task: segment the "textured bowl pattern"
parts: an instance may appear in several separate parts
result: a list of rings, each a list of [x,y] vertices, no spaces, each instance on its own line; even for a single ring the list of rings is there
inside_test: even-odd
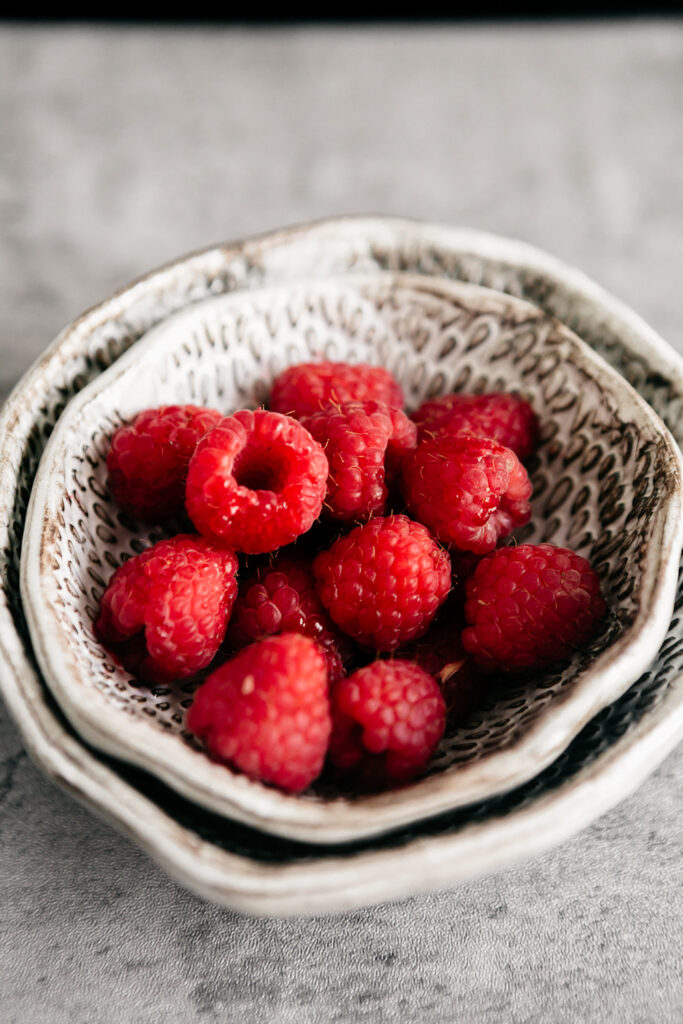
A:
[[[92,742],[150,769],[208,807],[292,835],[326,841],[360,836],[509,788],[549,763],[594,710],[604,705],[605,671],[621,657],[617,681],[606,688],[608,699],[621,693],[656,650],[657,634],[644,655],[635,624],[642,604],[669,600],[670,588],[658,545],[669,542],[679,503],[680,473],[671,439],[642,401],[565,327],[527,303],[468,285],[428,283],[417,277],[375,275],[365,278],[310,282],[213,300],[172,317],[69,407],[41,466],[25,549],[25,597],[39,659],[66,713]],[[228,411],[261,401],[282,366],[315,357],[382,362],[398,377],[413,407],[428,395],[454,390],[520,389],[531,400],[542,421],[542,442],[534,467],[534,520],[519,536],[569,545],[588,557],[600,573],[612,613],[596,639],[567,666],[500,686],[478,714],[443,740],[428,780],[386,797],[337,802],[331,789],[301,798],[284,797],[210,763],[194,746],[182,723],[196,683],[147,687],[130,678],[93,639],[92,624],[102,590],[114,567],[160,534],[139,527],[118,511],[107,495],[105,458],[111,431],[142,408],[172,401],[202,403]],[[665,630],[671,607],[665,608],[659,631]]]
[[[385,837],[325,851],[284,841],[237,824],[231,825],[187,802],[149,776],[88,748],[63,717],[35,665],[19,595],[19,555],[29,497],[40,455],[66,402],[169,313],[211,295],[299,275],[401,266],[410,271],[460,276],[538,301],[539,307],[566,320],[634,385],[683,445],[683,359],[634,313],[575,269],[523,243],[467,230],[386,218],[354,218],[321,222],[198,253],[149,275],[70,324],[19,384],[0,413],[0,689],[35,763],[61,786],[130,836],[182,883],[212,899],[246,912],[272,914],[329,912],[455,884],[546,850],[579,830],[633,791],[683,736],[683,562],[680,569],[675,614],[655,660],[625,694],[594,717],[549,768],[512,792],[433,819],[415,822]]]

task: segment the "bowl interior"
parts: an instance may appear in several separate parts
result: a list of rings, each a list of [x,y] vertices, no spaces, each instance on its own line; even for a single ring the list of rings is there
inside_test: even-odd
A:
[[[566,544],[587,557],[600,574],[611,614],[596,638],[567,665],[497,687],[481,710],[443,740],[430,774],[456,780],[461,769],[511,749],[543,719],[569,700],[579,680],[587,676],[634,622],[648,586],[646,558],[656,520],[679,481],[669,441],[652,414],[625,383],[560,323],[526,302],[470,285],[392,274],[306,282],[212,299],[170,317],[70,404],[50,444],[29,526],[39,557],[27,570],[27,596],[39,648],[49,646],[51,667],[43,666],[61,704],[82,728],[87,720],[105,749],[125,756],[145,744],[169,763],[180,757],[186,769],[221,789],[229,778],[245,791],[257,785],[209,762],[184,730],[184,713],[197,683],[144,687],[121,669],[92,637],[92,622],[105,584],[120,561],[162,535],[131,522],[110,500],[106,487],[106,450],[113,429],[143,408],[170,402],[194,402],[229,411],[262,403],[274,376],[287,365],[315,357],[386,364],[403,386],[411,409],[427,396],[450,391],[517,390],[531,401],[542,423],[542,443],[531,467],[534,490],[532,522],[517,538]],[[328,789],[283,801],[330,803],[337,795]],[[478,797],[506,788],[506,780],[493,770]],[[632,678],[624,668],[624,688]]]

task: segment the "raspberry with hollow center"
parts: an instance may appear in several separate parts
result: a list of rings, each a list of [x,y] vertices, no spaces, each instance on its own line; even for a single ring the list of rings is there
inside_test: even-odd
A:
[[[448,554],[438,545],[425,527],[401,515],[375,519],[352,530],[315,558],[313,566],[319,596],[334,622],[346,633],[359,642],[378,650],[391,650],[424,633],[450,588],[450,560]]]
[[[336,682],[344,675],[343,660],[350,656],[350,641],[336,629],[316,593],[311,566],[304,559],[283,555],[274,558],[270,564],[259,567],[255,573],[241,583],[228,631],[228,641],[237,650],[267,636],[287,632],[301,633],[316,641],[325,655],[330,683]]]
[[[193,675],[211,662],[224,638],[229,617],[237,592],[235,576],[238,564],[232,551],[218,548],[206,539],[192,535],[179,535],[169,540],[164,540],[124,563],[113,575],[103,595],[94,628],[98,639],[115,653],[127,669],[148,682],[166,682]]]
[[[324,448],[329,464],[329,474],[324,509],[329,517],[343,522],[362,521],[384,512],[388,496],[387,481],[391,482],[398,472],[402,458],[416,446],[417,429],[403,412],[374,401],[365,401],[327,407],[319,412],[301,417],[301,422]]]
[[[330,404],[339,405],[347,402],[373,400],[383,403],[393,408],[402,408],[404,404],[403,392],[389,371],[382,367],[365,364],[349,364],[341,362],[322,362],[318,363],[300,363],[285,370],[273,381],[269,405],[272,410],[298,417],[316,412]]]
[[[191,460],[186,484],[186,509],[198,531],[216,542],[239,551],[254,554],[272,551],[291,542],[309,529],[320,514],[326,489],[328,462],[323,450],[300,423],[290,417],[260,409],[255,411],[242,410],[222,420],[199,444]]]
[[[185,493],[185,484],[189,462],[201,438],[223,418],[219,411],[190,405],[177,406],[165,406],[140,412],[133,421],[118,428],[112,436],[107,457],[108,488],[115,501],[136,519],[151,523],[159,523],[175,515],[182,510]]]
[[[249,776],[293,793],[305,790],[321,772],[331,729],[327,676],[323,655],[314,641],[299,634],[283,634],[253,643],[211,674],[198,691],[186,718],[187,728],[205,743],[213,759],[237,768]]]
[[[358,670],[335,686],[332,695],[332,730],[329,752],[331,762],[340,772],[355,776],[365,788],[380,788],[409,781],[425,771],[444,733],[446,714],[445,703],[437,682],[419,666],[406,660],[376,661]]]
[[[606,605],[601,592],[599,578],[586,559],[571,550],[547,544],[527,544],[500,549],[482,560],[467,585],[466,618],[468,626],[463,632],[463,645],[483,667],[514,671],[540,667],[564,660],[589,639],[606,612]]]
[[[530,404],[514,393],[492,392],[483,395],[449,394],[425,401],[412,416],[419,429],[420,439],[444,433],[452,436],[463,433],[490,438],[511,449],[522,462],[534,452],[538,439],[538,420]]]
[[[500,539],[506,536],[515,528],[528,522],[531,516],[530,498],[532,487],[525,469],[512,451],[492,440],[463,434],[456,436],[441,435],[422,441],[404,463],[402,485],[407,506],[412,515],[431,529],[438,539],[459,549],[482,555],[492,551]]]

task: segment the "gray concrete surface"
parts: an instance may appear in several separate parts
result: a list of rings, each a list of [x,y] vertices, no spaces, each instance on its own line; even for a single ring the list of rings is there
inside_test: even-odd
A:
[[[130,278],[194,247],[317,216],[346,212],[391,212],[485,228],[529,240],[580,266],[640,311],[670,341],[683,351],[680,286],[683,269],[683,22],[652,22],[582,26],[455,28],[306,29],[254,31],[0,27],[0,398],[69,318]],[[49,784],[30,763],[4,707],[0,706],[0,1024],[164,1024],[352,1021],[666,1024],[683,1019],[681,806],[683,757],[674,753],[637,794],[578,837],[534,862],[451,892],[345,916],[307,921],[252,920],[218,909],[179,889],[137,849]]]

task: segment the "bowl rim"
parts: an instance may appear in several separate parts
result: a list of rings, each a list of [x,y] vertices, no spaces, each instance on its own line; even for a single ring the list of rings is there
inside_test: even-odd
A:
[[[622,694],[652,662],[666,634],[673,607],[683,533],[683,474],[678,446],[653,410],[613,368],[562,324],[523,300],[466,283],[400,273],[380,273],[304,279],[248,292],[232,292],[180,310],[160,323],[71,400],[47,443],[34,482],[24,527],[21,563],[22,600],[35,653],[45,681],[73,726],[93,747],[149,771],[186,798],[215,813],[286,838],[325,844],[365,839],[508,791],[531,779],[553,761],[592,717]],[[649,544],[645,547],[640,580],[640,605],[633,620],[568,691],[549,703],[510,746],[450,771],[431,775],[398,790],[372,796],[326,800],[282,793],[219,765],[146,719],[113,714],[107,697],[87,685],[87,673],[78,666],[54,608],[59,591],[53,574],[51,546],[57,529],[65,463],[73,429],[111,386],[131,376],[141,360],[152,360],[170,335],[189,330],[198,316],[227,311],[257,295],[265,305],[296,288],[341,286],[352,290],[412,288],[429,296],[476,299],[486,311],[486,303],[549,322],[558,334],[567,336],[578,349],[584,372],[601,385],[650,438],[657,438],[668,461],[668,487],[653,514]]]
[[[462,840],[469,825],[449,836],[416,840],[390,853],[376,870],[368,864],[367,855],[359,856],[342,901],[336,891],[312,892],[306,881],[313,876],[307,866],[291,899],[278,902],[266,885],[260,867],[247,859],[223,852],[179,823],[73,736],[56,714],[10,610],[4,577],[0,589],[0,652],[5,670],[0,675],[0,690],[33,760],[57,783],[136,842],[188,887],[230,907],[252,913],[315,913],[363,905],[427,890],[439,871],[433,888],[445,887],[498,869],[514,859],[500,856],[506,842],[515,840],[516,823],[526,822],[527,841],[517,844],[515,859],[520,860],[565,839],[624,798],[657,767],[683,736],[683,672],[672,679],[658,706],[642,711],[637,725],[548,795],[534,798],[528,808],[510,813],[505,841],[496,821],[482,822],[477,856],[465,856]],[[142,299],[149,290],[168,288],[186,266],[210,276],[226,266],[239,269],[258,247],[267,245],[286,257],[290,243],[304,237],[335,241],[353,232],[367,239],[380,237],[390,249],[420,240],[429,242],[447,256],[496,261],[518,274],[534,273],[551,287],[537,303],[553,313],[561,301],[571,301],[587,316],[598,311],[619,333],[627,351],[683,394],[683,358],[630,308],[576,269],[526,243],[487,233],[399,218],[351,217],[320,220],[223,246],[210,246],[150,272],[83,314],[64,329],[15,386],[0,413],[0,541],[9,543],[8,514],[14,502],[16,478],[25,445],[50,374],[60,379],[63,365],[86,354],[79,342],[80,325],[109,314],[135,291]],[[407,850],[416,850],[416,871],[412,874],[402,868]],[[241,872],[251,880],[248,888],[237,879]],[[401,856],[401,871],[396,871],[395,856]],[[211,870],[203,870],[211,858]]]

